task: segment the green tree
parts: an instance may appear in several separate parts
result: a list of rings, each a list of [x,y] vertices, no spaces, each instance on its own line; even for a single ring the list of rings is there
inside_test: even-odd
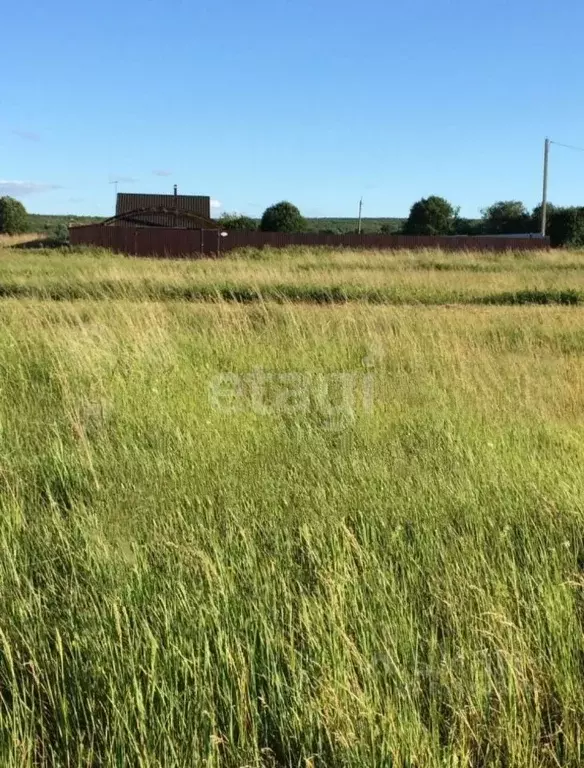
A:
[[[495,234],[499,235],[508,234],[521,234],[529,232],[531,228],[531,218],[523,203],[519,201],[499,201],[481,211],[483,223],[483,230],[485,234]]]
[[[403,227],[403,235],[447,235],[452,233],[458,210],[453,207],[451,203],[439,196],[432,196],[421,199],[412,205],[409,216]]]
[[[226,230],[253,231],[258,229],[257,221],[248,216],[229,213],[225,213],[220,216],[219,221],[222,227]]]
[[[305,221],[297,207],[286,201],[282,201],[266,209],[261,219],[260,230],[268,232],[299,232],[305,230]]]
[[[531,216],[531,231],[538,234],[541,230],[541,215],[542,205],[540,204],[533,209]],[[551,203],[547,203],[546,226],[546,234],[549,234],[550,224],[552,217],[556,211],[560,210]]]
[[[0,233],[12,235],[26,232],[28,228],[28,219],[26,210],[21,202],[11,197],[6,196],[0,198]]]
[[[482,221],[479,219],[472,219],[457,217],[453,225],[452,234],[464,236],[476,236],[482,234]]]
[[[399,231],[399,226],[394,223],[385,223],[381,225],[380,230],[379,229],[380,234],[395,234]]]

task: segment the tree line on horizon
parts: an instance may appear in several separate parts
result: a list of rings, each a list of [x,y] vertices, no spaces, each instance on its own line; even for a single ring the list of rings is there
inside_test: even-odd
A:
[[[402,234],[415,235],[502,235],[541,234],[542,205],[538,205],[530,212],[522,202],[514,200],[499,201],[482,210],[480,220],[466,219],[459,216],[459,209],[443,198],[436,196],[432,196],[418,201],[412,206],[409,216],[402,229]],[[584,207],[561,207],[547,203],[546,235],[550,237],[551,245],[558,247],[563,246],[580,247],[584,246]]]
[[[409,215],[401,224],[396,220],[381,225],[378,232],[384,234],[423,235],[435,236],[454,235],[511,235],[541,233],[541,205],[537,206],[530,212],[520,200],[499,201],[482,210],[479,220],[460,217],[458,208],[442,197],[431,196],[419,200],[412,205]],[[296,206],[285,200],[266,209],[259,221],[248,216],[225,213],[219,219],[225,229],[254,231],[291,232],[308,231],[308,221]],[[548,202],[546,232],[553,246],[565,246],[584,247],[584,207],[558,207]],[[343,234],[333,227],[319,230],[327,234]]]
[[[66,217],[59,216],[47,217],[36,214],[29,214],[24,206],[20,201],[8,196],[2,196],[0,200],[0,234],[15,235],[29,232],[44,235],[46,242],[57,246],[69,243],[68,221],[74,220],[79,223],[86,223],[89,217],[70,216]],[[93,217],[95,221],[100,221],[98,217]]]
[[[426,235],[434,236],[447,235],[509,235],[539,233],[541,229],[541,205],[536,206],[530,213],[521,201],[499,201],[481,211],[481,219],[472,219],[460,217],[458,208],[444,198],[437,196],[430,196],[414,202],[406,220],[390,219],[373,230],[368,226],[368,233],[374,231],[383,234]],[[335,219],[306,219],[297,207],[288,201],[282,201],[266,208],[260,220],[244,215],[225,213],[218,220],[226,230],[281,232],[317,231],[327,234],[344,234],[348,231],[357,232],[357,223],[347,230],[334,225]],[[584,247],[584,207],[560,207],[548,204],[546,233],[550,238],[552,246]],[[23,204],[12,197],[0,197],[0,234],[19,234],[31,230],[29,217]],[[52,231],[47,233],[59,241],[65,241],[68,236],[65,222],[57,222]],[[315,223],[326,221],[329,226],[319,228]]]

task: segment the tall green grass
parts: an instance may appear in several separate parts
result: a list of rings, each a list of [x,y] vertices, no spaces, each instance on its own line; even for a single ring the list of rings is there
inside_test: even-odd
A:
[[[583,726],[584,508],[584,311],[576,306],[373,306],[357,301],[336,307],[258,300],[253,304],[134,300],[127,299],[58,301],[6,297],[0,303],[0,760],[2,766],[437,766],[579,766],[584,758]],[[306,407],[294,414],[266,393],[263,411],[245,388],[234,411],[217,408],[211,393],[218,374],[247,377],[254,372],[324,376],[345,373],[372,377],[371,409],[356,400],[354,411],[333,425],[312,389]],[[0,278],[32,283],[92,280],[110,270],[127,280],[164,282],[209,267],[66,255],[19,263],[10,253]],[[519,260],[506,267],[519,290],[533,290]],[[241,265],[252,282],[255,262]],[[346,269],[334,257],[330,272]]]
[[[57,300],[104,299],[255,302],[264,300],[324,303],[365,302],[379,304],[418,304],[437,305],[451,303],[476,304],[581,304],[584,300],[584,260],[579,253],[566,254],[557,251],[494,253],[442,253],[435,251],[365,252],[299,249],[247,251],[219,259],[189,260],[130,259],[99,250],[65,251],[58,253],[0,251],[0,297],[35,298]]]

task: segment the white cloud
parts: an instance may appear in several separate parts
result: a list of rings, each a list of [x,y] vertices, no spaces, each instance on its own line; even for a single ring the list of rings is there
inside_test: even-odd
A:
[[[167,177],[172,175],[172,171],[163,169],[161,170],[153,170],[152,173],[157,176],[163,177]]]
[[[222,207],[222,206],[221,202],[215,199],[211,199],[211,201],[210,205],[212,209],[218,209]]]
[[[11,132],[15,135],[27,141],[38,142],[40,141],[41,137],[37,132],[27,130],[15,129]]]
[[[0,179],[0,195],[5,195],[17,197],[59,189],[60,187],[54,184],[41,183],[28,181],[4,180]]]

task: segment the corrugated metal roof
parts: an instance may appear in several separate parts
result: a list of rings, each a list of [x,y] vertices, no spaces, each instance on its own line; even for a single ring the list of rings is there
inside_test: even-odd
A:
[[[197,228],[197,224],[192,220],[185,219],[177,225],[176,211],[182,211],[200,216],[206,219],[211,219],[210,196],[172,195],[118,193],[116,203],[116,216],[122,216],[138,210],[149,209],[166,209],[173,212],[173,216],[161,212],[141,213],[138,222],[133,220],[132,224],[165,226],[170,227],[179,226],[189,228]]]
[[[216,229],[220,227],[219,223],[200,214],[182,210],[157,207],[129,211],[105,220],[100,223],[101,226],[126,226],[163,228],[172,227],[184,229]]]

